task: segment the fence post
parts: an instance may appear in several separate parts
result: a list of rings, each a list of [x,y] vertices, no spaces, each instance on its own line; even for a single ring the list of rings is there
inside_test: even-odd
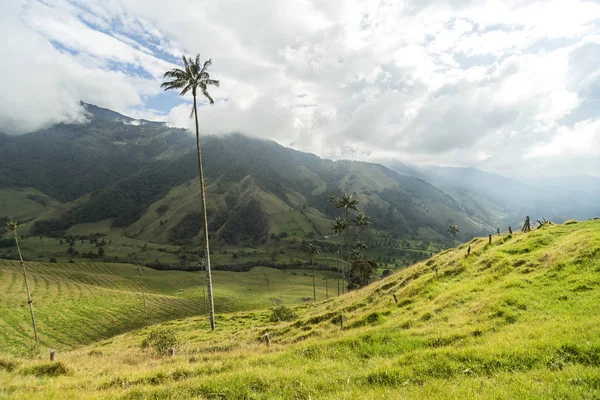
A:
[[[55,361],[56,355],[56,349],[52,349],[50,352],[50,361]]]
[[[395,303],[398,304],[398,301],[397,296],[394,292],[393,296]]]

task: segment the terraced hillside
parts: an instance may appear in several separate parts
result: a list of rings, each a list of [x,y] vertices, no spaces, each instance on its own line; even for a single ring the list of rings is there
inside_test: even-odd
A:
[[[174,357],[157,358],[139,346],[149,332],[149,328],[103,341],[86,348],[60,354],[58,363],[1,357],[0,394],[14,398],[73,398],[90,397],[103,399],[182,398],[256,399],[269,398],[323,399],[440,398],[600,398],[600,220],[545,227],[528,233],[495,236],[491,245],[482,237],[397,273],[362,290],[315,305],[296,307],[297,316],[293,321],[272,323],[269,310],[218,316],[216,334],[209,331],[206,318],[195,317],[166,323],[185,340]],[[271,346],[265,346],[264,333],[270,334]]]
[[[73,263],[66,264],[26,262],[40,339],[43,345],[65,349],[111,337],[145,325],[142,296],[139,277],[134,266],[129,264]],[[312,278],[305,276],[305,271],[284,271],[259,267],[247,272],[214,271],[214,277],[216,310],[221,313],[264,308],[276,303],[287,304],[302,303],[304,298],[312,295]],[[151,324],[174,319],[203,314],[205,309],[202,286],[204,274],[200,272],[168,271],[158,271],[142,267],[148,313]],[[26,297],[22,269],[17,261],[0,260],[0,353],[12,352],[32,342],[33,335]],[[320,274],[317,280],[319,298],[325,298],[325,282]],[[329,293],[333,294],[334,282],[329,280]]]

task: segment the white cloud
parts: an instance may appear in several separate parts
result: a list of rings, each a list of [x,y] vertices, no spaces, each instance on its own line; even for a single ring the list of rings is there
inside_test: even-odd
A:
[[[241,132],[271,139],[325,156],[362,158],[397,157],[406,162],[477,166],[503,173],[520,174],[525,163],[533,159],[549,173],[600,173],[600,167],[591,153],[582,153],[583,148],[597,142],[600,111],[595,105],[600,97],[600,3],[581,0],[419,0],[389,1],[338,0],[327,2],[312,0],[271,0],[244,4],[233,0],[171,1],[168,7],[159,0],[114,0],[100,3],[88,0],[42,2],[34,0],[21,9],[13,6],[0,50],[14,61],[7,63],[13,82],[24,82],[17,63],[29,53],[38,54],[46,60],[32,63],[51,109],[34,118],[26,105],[35,89],[20,85],[27,94],[0,108],[10,111],[11,121],[0,110],[0,125],[23,131],[57,121],[77,119],[79,111],[66,103],[79,98],[140,116],[161,118],[177,126],[190,126],[188,102],[171,109],[148,110],[147,99],[157,94],[160,74],[172,65],[168,58],[185,52],[213,58],[212,75],[222,83],[211,91],[218,103],[200,109],[200,122],[203,133]],[[22,36],[16,49],[5,42],[17,32]],[[18,85],[2,82],[10,93],[16,93]]]

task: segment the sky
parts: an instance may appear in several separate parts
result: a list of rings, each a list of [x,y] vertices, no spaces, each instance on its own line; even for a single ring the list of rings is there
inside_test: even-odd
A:
[[[510,176],[591,174],[600,176],[600,0],[265,0],[250,2],[226,0],[161,1],[155,0],[0,0],[0,53],[3,59],[0,80],[0,133],[21,134],[62,122],[86,123],[80,100],[117,111],[133,117],[165,121],[172,126],[193,128],[189,118],[191,98],[161,91],[162,73],[181,64],[181,55],[200,54],[202,61],[212,57],[211,78],[220,80],[220,87],[210,89],[215,105],[202,101],[199,115],[201,134],[245,133],[328,158],[379,161],[397,160],[411,164],[475,167]]]

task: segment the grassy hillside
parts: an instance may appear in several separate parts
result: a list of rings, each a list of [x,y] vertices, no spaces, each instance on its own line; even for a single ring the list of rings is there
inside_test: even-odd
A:
[[[43,345],[65,349],[93,342],[144,326],[145,322],[139,277],[134,266],[129,264],[75,263],[68,264],[27,262],[27,266],[31,290],[40,338]],[[265,308],[275,304],[298,304],[308,297],[312,298],[312,280],[304,270],[281,271],[269,268],[258,267],[246,272],[213,271],[216,311],[222,313]],[[206,310],[203,295],[204,272],[158,271],[142,267],[142,274],[146,289],[148,313],[151,324],[179,318],[203,314]],[[33,335],[26,299],[22,270],[18,262],[0,259],[0,353],[11,352],[31,342]],[[317,298],[325,299],[325,282],[322,274],[317,273]],[[329,293],[333,295],[335,282],[329,279]]]
[[[53,199],[38,190],[31,188],[0,188],[0,218],[4,217],[8,217],[8,219],[21,221],[31,219],[38,216],[59,206],[61,203]]]
[[[149,398],[212,398],[245,399],[271,398],[324,399],[355,398],[596,398],[600,397],[600,220],[573,224],[549,226],[526,234],[495,236],[490,246],[485,238],[471,240],[471,254],[466,256],[466,245],[442,253],[358,291],[315,305],[297,306],[298,317],[292,322],[269,323],[269,311],[218,315],[216,333],[209,333],[206,318],[191,318],[165,323],[186,340],[173,358],[154,357],[139,346],[149,332],[148,328],[59,355],[60,364],[3,357],[4,373],[0,368],[0,394],[16,398],[70,398],[81,397],[134,399]],[[263,335],[269,332],[273,345],[265,347]]]

